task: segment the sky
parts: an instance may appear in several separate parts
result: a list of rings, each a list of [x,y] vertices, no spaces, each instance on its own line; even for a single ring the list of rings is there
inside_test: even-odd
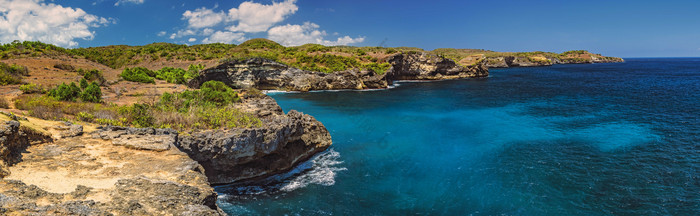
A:
[[[238,44],[251,38],[267,38],[288,46],[310,43],[329,45],[417,47],[429,50],[440,48],[469,48],[499,51],[543,51],[562,52],[568,50],[587,50],[609,56],[628,57],[700,57],[700,0],[660,1],[647,0],[585,1],[538,0],[521,1],[417,0],[276,0],[228,1],[198,0],[0,0],[0,43],[8,43],[17,40],[41,41],[69,48],[114,45],[143,45],[156,42],[165,42],[181,44],[224,43]]]

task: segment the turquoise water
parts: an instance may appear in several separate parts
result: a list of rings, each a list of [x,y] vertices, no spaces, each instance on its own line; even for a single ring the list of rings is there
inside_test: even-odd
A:
[[[314,116],[328,128],[333,138],[333,147],[294,171],[254,185],[235,185],[218,187],[220,205],[227,213],[236,215],[517,215],[698,215],[700,206],[700,59],[629,59],[626,63],[612,64],[572,65],[532,68],[492,69],[490,77],[484,79],[431,82],[403,82],[393,89],[377,91],[354,91],[271,94],[285,111],[295,109]]]

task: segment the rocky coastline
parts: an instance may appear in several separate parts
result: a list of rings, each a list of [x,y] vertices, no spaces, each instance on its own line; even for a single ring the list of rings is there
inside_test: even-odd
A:
[[[226,215],[216,205],[217,195],[211,186],[254,180],[285,172],[330,147],[333,143],[328,130],[312,116],[292,110],[285,114],[273,99],[266,95],[249,95],[236,105],[239,110],[253,114],[262,120],[262,126],[253,128],[237,128],[179,133],[171,129],[137,128],[102,126],[84,131],[83,126],[59,123],[50,127],[32,127],[40,119],[0,120],[0,214],[41,215],[49,214],[58,215]],[[237,89],[281,90],[289,91],[385,89],[400,80],[438,80],[488,77],[488,67],[545,66],[526,62],[521,59],[504,57],[497,62],[483,61],[466,67],[444,57],[423,52],[390,56],[386,61],[392,65],[385,73],[354,69],[331,73],[325,73],[301,70],[278,62],[262,58],[252,58],[226,62],[218,66],[201,71],[200,76],[187,83],[190,88],[197,88],[206,81],[217,80]],[[60,185],[40,178],[69,182]]]
[[[611,63],[624,62],[624,59],[620,58],[612,57],[607,57],[591,55],[589,58],[560,58],[550,57],[534,58],[526,57],[510,56],[492,57],[488,57],[483,60],[483,66],[490,68],[498,68],[521,67],[532,67],[549,66],[557,64],[583,64],[606,63]]]
[[[262,90],[300,91],[327,90],[342,90],[385,89],[392,85],[393,81],[406,80],[437,80],[488,77],[488,68],[481,64],[462,66],[452,60],[423,52],[422,53],[393,55],[386,60],[392,65],[385,73],[379,74],[373,71],[353,69],[329,73],[307,71],[288,66],[284,64],[263,58],[254,58],[231,61],[200,72],[200,76],[190,81],[188,87],[197,88],[203,83],[210,80],[216,80],[221,81],[232,87],[241,89],[254,88]]]

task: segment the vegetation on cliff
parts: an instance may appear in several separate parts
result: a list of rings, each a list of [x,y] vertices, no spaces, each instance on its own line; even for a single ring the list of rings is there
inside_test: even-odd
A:
[[[71,120],[113,125],[124,126],[170,128],[182,131],[201,129],[260,127],[261,120],[250,114],[239,111],[235,104],[240,101],[238,93],[221,82],[215,81],[210,81],[203,84],[199,90],[189,90],[175,94],[165,93],[155,101],[134,104],[129,106],[123,106],[99,103],[101,93],[96,83],[87,84],[83,89],[74,83],[60,85],[56,88],[51,90],[47,95],[31,94],[22,95],[14,101],[16,109],[26,110],[30,116],[50,120]]]
[[[447,58],[466,66],[475,64],[488,58],[505,57],[525,57],[533,61],[544,61],[555,58],[567,63],[581,62],[581,59],[588,59],[592,56],[615,61],[617,58],[606,57],[580,50],[564,52],[560,54],[549,52],[497,52],[479,49],[459,49],[443,48],[430,51],[412,47],[397,47],[393,48],[379,47],[326,46],[315,44],[308,44],[291,47],[285,47],[271,40],[258,38],[249,40],[238,45],[217,43],[194,45],[190,46],[166,43],[155,43],[142,46],[132,46],[120,45],[100,47],[66,49],[38,42],[15,42],[0,46],[0,58],[4,59],[31,56],[55,56],[60,54],[84,58],[107,66],[115,69],[127,67],[142,63],[179,60],[191,62],[207,60],[218,60],[222,62],[246,58],[259,57],[266,58],[305,70],[325,72],[327,73],[352,69],[372,70],[380,74],[384,73],[390,66],[386,61],[388,57],[397,53],[414,53],[425,52]],[[137,74],[128,78],[142,82],[150,82],[147,77]],[[177,79],[170,77],[162,78],[177,83]]]
[[[146,83],[155,83],[155,79],[168,81],[168,83],[185,84],[189,80],[198,76],[198,72],[204,68],[204,66],[200,64],[193,64],[188,67],[188,71],[180,68],[164,67],[159,70],[154,71],[143,67],[125,68],[119,76],[126,80],[135,82]]]

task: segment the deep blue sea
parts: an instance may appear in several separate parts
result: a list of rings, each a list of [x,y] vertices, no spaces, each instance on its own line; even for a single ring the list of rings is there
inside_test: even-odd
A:
[[[624,63],[577,65],[556,65],[552,67],[491,69],[489,78],[432,82],[400,82],[394,89],[373,91],[351,91],[271,94],[285,111],[293,109],[312,115],[328,128],[334,141],[332,148],[288,174],[278,176],[258,185],[235,185],[218,187],[220,206],[231,215],[700,215],[700,58],[655,58],[651,59],[629,59]]]

